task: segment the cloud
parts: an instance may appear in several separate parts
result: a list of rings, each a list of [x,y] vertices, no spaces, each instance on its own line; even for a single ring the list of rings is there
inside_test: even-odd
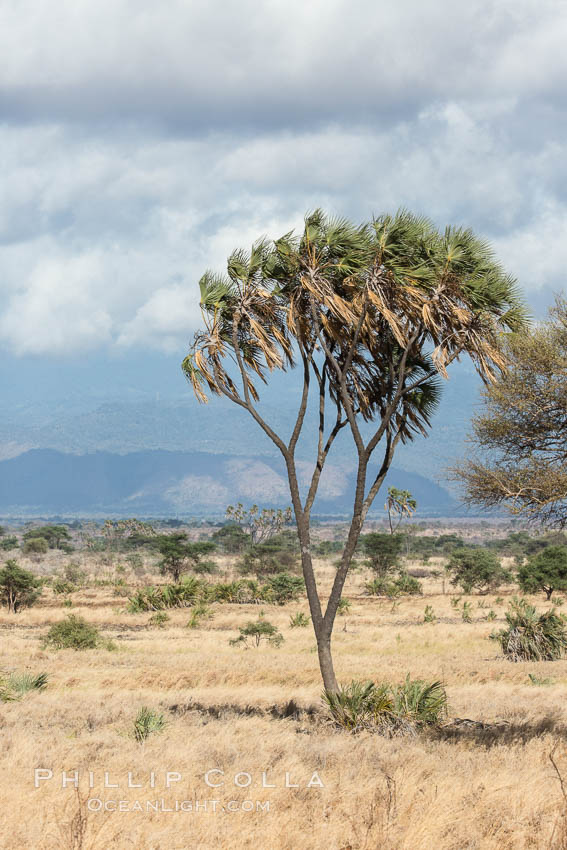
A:
[[[43,260],[30,273],[25,289],[12,294],[0,319],[0,338],[18,354],[65,354],[78,348],[85,351],[104,345],[111,339],[112,319],[104,307],[104,301],[101,296],[102,280],[102,266],[96,253],[73,258],[51,258]]]
[[[302,213],[319,205],[358,220],[402,206],[431,215],[440,226],[450,222],[470,225],[494,243],[502,259],[530,290],[563,286],[567,182],[567,121],[562,104],[567,76],[567,13],[552,0],[478,0],[457,6],[447,0],[407,0],[378,6],[368,0],[225,2],[171,0],[167,5],[127,0],[62,0],[56,7],[39,0],[7,0],[0,13],[0,142],[4,176],[0,228],[3,274],[0,284],[0,345],[18,355],[75,355],[84,349],[150,347],[181,354],[198,319],[197,281],[206,267],[221,269],[230,251],[264,234],[275,236],[301,224]]]

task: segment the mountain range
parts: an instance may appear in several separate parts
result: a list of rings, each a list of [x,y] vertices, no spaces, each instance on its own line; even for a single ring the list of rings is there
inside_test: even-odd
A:
[[[53,370],[53,363],[24,373],[4,364],[0,371],[5,403],[0,414],[0,513],[5,515],[102,513],[160,515],[223,513],[227,503],[238,501],[278,505],[290,502],[279,452],[247,413],[224,399],[213,398],[208,405],[199,405],[180,375],[179,362],[164,358],[160,367],[154,355],[150,360],[118,361],[112,370],[89,361]],[[441,402],[433,421],[430,436],[398,448],[388,483],[411,490],[418,500],[421,515],[458,511],[458,496],[449,492],[445,468],[466,452],[465,438],[474,408],[479,400],[480,380],[468,364],[457,364],[445,386]],[[339,514],[348,511],[355,457],[353,445],[345,430],[333,448],[315,508],[317,512]],[[291,433],[297,405],[298,391],[295,375],[275,374],[263,390],[261,409],[267,420],[283,435]],[[317,413],[309,411],[297,453],[301,472],[305,477],[312,465]]]

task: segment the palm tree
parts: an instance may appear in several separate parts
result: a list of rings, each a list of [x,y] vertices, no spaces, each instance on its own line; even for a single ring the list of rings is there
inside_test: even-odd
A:
[[[344,584],[366,515],[388,471],[397,445],[427,432],[440,395],[440,376],[447,377],[447,366],[465,352],[470,356],[485,380],[491,381],[505,365],[499,340],[504,331],[521,329],[526,319],[514,282],[496,262],[489,247],[469,230],[448,228],[441,234],[428,219],[402,211],[359,226],[342,219],[331,219],[319,210],[307,216],[302,234],[290,233],[270,244],[265,238],[254,244],[250,253],[238,250],[229,257],[226,277],[207,272],[200,281],[204,330],[196,334],[192,349],[181,365],[200,401],[207,401],[206,388],[246,409],[279,449],[285,462],[301,550],[302,565],[325,690],[338,691],[331,653],[332,629]],[[323,611],[311,557],[310,517],[324,465],[337,435],[346,428],[350,431],[358,457],[355,496],[348,536],[327,604]],[[298,364],[303,374],[303,385],[292,435],[286,442],[261,416],[256,405],[259,398],[257,380],[266,383],[273,369],[287,370]],[[319,413],[317,449],[308,492],[299,492],[295,453],[313,388]],[[363,436],[362,422],[375,424],[371,438]],[[380,459],[369,469],[374,452],[380,447]]]

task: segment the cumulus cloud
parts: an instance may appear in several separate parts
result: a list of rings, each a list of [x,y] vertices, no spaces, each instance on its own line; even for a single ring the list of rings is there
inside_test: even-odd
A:
[[[0,221],[3,274],[0,284],[0,345],[15,354],[71,354],[96,347],[153,347],[180,354],[199,319],[196,282],[206,267],[221,268],[228,253],[264,234],[277,236],[299,224],[305,211],[319,205],[359,220],[402,205],[432,216],[439,225],[452,222],[470,225],[494,242],[500,256],[527,289],[561,288],[565,256],[567,165],[563,96],[567,75],[567,13],[552,0],[478,0],[457,6],[447,0],[407,0],[378,6],[368,0],[224,2],[173,0],[164,5],[126,0],[62,0],[56,7],[38,0],[7,0],[0,13],[0,140],[5,176]]]

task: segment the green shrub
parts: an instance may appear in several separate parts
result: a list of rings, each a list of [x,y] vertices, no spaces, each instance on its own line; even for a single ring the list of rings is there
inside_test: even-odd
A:
[[[191,608],[191,615],[187,625],[188,628],[198,628],[203,620],[210,620],[214,615],[212,609],[204,603],[198,603]]]
[[[148,625],[159,628],[165,628],[165,625],[170,619],[169,615],[163,611],[158,611],[149,618]]]
[[[290,628],[298,628],[307,627],[310,622],[310,617],[300,611],[294,615],[290,615],[290,619],[289,622]]]
[[[472,604],[468,601],[464,601],[462,609],[462,620],[467,623],[472,623]]]
[[[436,616],[433,608],[429,605],[427,605],[424,612],[424,623],[432,623],[436,622]]]
[[[337,611],[339,616],[345,616],[350,610],[352,606],[351,602],[348,598],[344,597],[339,600]]]
[[[38,599],[41,594],[42,582],[30,572],[20,567],[15,560],[9,559],[0,571],[0,602],[7,606],[8,610],[16,613],[27,607],[31,607]]]
[[[0,539],[0,551],[9,551],[18,547],[18,540],[16,536],[10,535]]]
[[[266,582],[262,587],[262,593],[265,601],[272,602],[279,605],[283,605],[289,602],[296,602],[305,590],[304,578],[286,573],[282,573],[268,578]]]
[[[210,594],[210,586],[203,580],[189,575],[177,584],[154,586],[148,586],[137,590],[135,594],[129,598],[128,611],[133,614],[147,611],[158,611],[170,608],[181,607],[188,607],[205,598]]]
[[[264,542],[250,546],[244,553],[237,565],[238,571],[244,575],[254,574],[260,577],[296,570],[299,562],[298,552],[295,537],[291,541],[284,535],[279,535]]]
[[[503,567],[497,555],[487,549],[464,547],[453,552],[446,568],[448,573],[452,575],[451,584],[460,585],[465,593],[470,593],[475,589],[483,593],[493,590],[502,584],[512,581],[511,572]]]
[[[360,544],[369,559],[367,565],[375,572],[377,577],[384,578],[390,573],[397,569],[399,565],[402,544],[402,540],[401,536],[378,532],[363,535],[360,540]]]
[[[507,627],[490,635],[490,638],[496,640],[500,645],[505,657],[512,661],[548,661],[560,659],[567,649],[567,623],[564,617],[557,614],[554,608],[539,614],[534,607],[524,599],[513,599],[506,614]]]
[[[22,550],[24,554],[35,555],[42,555],[46,554],[49,548],[47,540],[42,537],[31,537],[24,540]]]
[[[529,559],[527,563],[521,565],[518,572],[518,583],[522,591],[528,593],[544,592],[548,601],[556,590],[561,591],[567,590],[567,545],[552,545],[545,548]]]
[[[365,729],[380,732],[387,735],[407,733],[414,733],[421,727],[437,725],[447,716],[447,698],[445,688],[440,681],[429,682],[418,679],[412,681],[409,675],[399,686],[383,683],[377,686],[371,682],[358,682],[353,680],[348,686],[341,687],[337,693],[325,691],[322,697],[333,725],[349,731],[356,732]]]
[[[70,614],[66,619],[52,625],[44,639],[44,646],[58,649],[71,648],[77,650],[94,649],[100,647],[104,642],[95,626],[90,624],[83,618],[77,615]]]
[[[164,714],[144,706],[140,708],[134,721],[132,733],[135,740],[139,743],[144,743],[150,735],[163,733],[167,723]]]
[[[276,626],[264,619],[264,615],[261,613],[257,621],[250,621],[243,627],[239,628],[239,636],[229,641],[230,645],[243,645],[248,648],[250,643],[257,648],[263,640],[274,646],[279,647],[284,639]]]
[[[370,595],[385,596],[391,599],[404,595],[422,595],[422,587],[419,581],[405,572],[402,572],[395,580],[389,580],[378,577],[365,584],[366,593]]]
[[[64,567],[63,572],[65,580],[71,584],[77,586],[83,586],[87,581],[87,573],[82,569],[78,563],[74,562],[70,562]]]
[[[52,585],[53,592],[58,595],[69,594],[73,592],[77,589],[75,585],[68,581],[62,578],[56,578]]]

